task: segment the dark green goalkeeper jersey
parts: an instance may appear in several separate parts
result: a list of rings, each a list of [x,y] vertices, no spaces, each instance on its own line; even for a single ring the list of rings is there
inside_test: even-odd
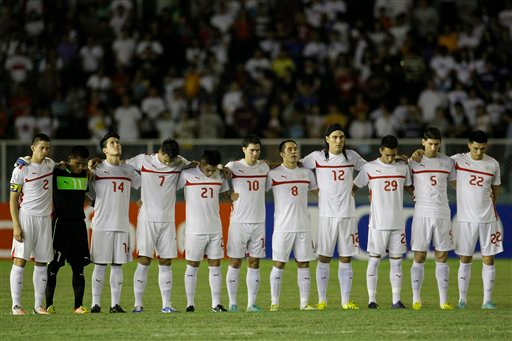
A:
[[[87,171],[85,170],[79,174],[75,174],[67,169],[62,169],[56,168],[53,173],[54,179],[54,189],[53,193],[54,197],[54,207],[56,218],[63,219],[84,219],[84,201],[85,195],[88,190]]]

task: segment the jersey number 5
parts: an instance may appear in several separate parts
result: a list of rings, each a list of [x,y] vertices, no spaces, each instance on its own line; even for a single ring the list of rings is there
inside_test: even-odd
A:
[[[435,175],[434,175],[430,177],[431,185],[433,186],[437,185],[437,180]]]

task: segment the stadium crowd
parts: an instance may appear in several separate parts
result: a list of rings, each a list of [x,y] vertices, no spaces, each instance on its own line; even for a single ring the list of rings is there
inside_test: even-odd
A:
[[[402,137],[420,137],[425,125],[436,125],[445,137],[467,137],[470,131],[480,129],[495,137],[512,137],[512,1],[486,0],[477,1],[379,0],[371,1],[347,0],[143,1],[124,0],[92,1],[9,0],[0,3],[0,138],[15,138],[30,142],[35,132],[47,133],[51,138],[101,138],[108,130],[117,130],[124,141],[146,138],[238,138],[252,132],[266,138],[321,138],[326,126],[339,122],[351,138],[383,137],[390,134]]]

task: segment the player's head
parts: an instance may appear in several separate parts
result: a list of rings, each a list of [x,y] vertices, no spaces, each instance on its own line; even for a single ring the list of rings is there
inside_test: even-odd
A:
[[[280,143],[279,147],[280,153],[281,158],[282,156],[283,162],[284,163],[297,163],[297,162],[299,158],[298,146],[296,142],[295,141],[291,139],[287,139]]]
[[[32,158],[36,160],[34,161],[39,161],[43,159],[49,154],[50,148],[50,138],[45,134],[40,133],[35,135],[34,134],[31,145],[32,154]]]
[[[326,130],[324,134],[325,140],[325,145],[326,157],[328,157],[328,153],[336,154],[337,155],[341,153],[345,154],[345,134],[344,130],[340,124],[336,123],[329,126]]]
[[[256,163],[260,156],[261,150],[261,143],[260,139],[257,135],[253,134],[249,134],[243,139],[242,144],[242,150],[244,154],[244,160],[250,165]]]
[[[87,161],[89,157],[89,151],[85,146],[79,145],[72,148],[71,152],[68,157],[69,169],[74,173],[78,174],[87,168]]]
[[[169,138],[163,141],[159,152],[163,159],[164,159],[164,163],[169,164],[173,162],[179,154],[179,147],[178,142],[173,139]]]
[[[101,139],[100,144],[100,149],[101,147],[103,153],[107,156],[120,156],[122,151],[121,146],[119,142],[119,138],[120,138],[118,134],[114,132],[109,132]]]
[[[218,166],[221,162],[221,156],[218,150],[204,150],[204,152],[201,161],[199,165],[200,169],[207,177],[211,177],[217,170]]]
[[[398,152],[398,141],[396,137],[392,135],[387,135],[382,138],[381,143],[379,150],[381,155],[380,159],[383,163],[388,164],[392,164]]]
[[[425,129],[422,140],[422,144],[424,147],[425,152],[425,156],[430,157],[437,157],[441,143],[441,132],[437,128],[433,127],[429,127]]]
[[[468,147],[470,151],[470,157],[474,160],[482,160],[484,156],[486,148],[487,148],[488,136],[485,132],[480,130],[476,130],[471,133],[469,137]]]

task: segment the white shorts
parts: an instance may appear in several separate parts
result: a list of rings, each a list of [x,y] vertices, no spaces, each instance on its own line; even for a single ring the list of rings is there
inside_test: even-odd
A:
[[[485,223],[458,222],[454,226],[455,251],[458,256],[472,256],[475,251],[477,241],[479,241],[482,255],[485,256],[492,256],[497,254],[503,252],[503,233],[502,229],[497,222]]]
[[[337,243],[338,246],[338,253],[340,257],[348,257],[356,255],[359,253],[359,238],[355,217],[349,218],[319,217],[318,226],[318,235],[316,249],[316,254],[331,258],[334,254],[334,250]]]
[[[93,230],[92,229],[91,252],[91,261],[96,264],[124,264],[130,262],[132,259],[132,254],[130,244],[129,232]]]
[[[33,257],[36,263],[50,263],[53,259],[52,230],[50,217],[35,216],[26,214],[23,211],[19,211],[19,220],[24,236],[23,242],[18,242],[13,238],[12,248],[11,253],[13,258],[18,258],[28,260]]]
[[[228,257],[240,259],[247,256],[255,258],[265,258],[265,223],[243,223],[231,222],[230,225],[228,234],[227,253]]]
[[[431,241],[436,251],[449,251],[454,249],[453,236],[451,226],[451,220],[447,218],[420,217],[414,216],[411,229],[411,248],[413,251],[426,252],[428,251],[431,243]]]
[[[137,251],[137,255],[152,258],[155,250],[158,257],[162,259],[169,259],[177,257],[177,251],[176,230],[174,222],[154,222],[138,220],[136,233]]]
[[[209,259],[215,260],[224,258],[224,245],[222,236],[221,232],[217,234],[185,234],[185,259],[189,261],[195,261],[197,262],[202,261],[205,255]]]
[[[292,249],[293,250],[296,261],[301,262],[308,262],[316,259],[313,241],[312,240],[311,232],[284,232],[274,231],[272,238],[272,260],[285,263],[289,260]]]
[[[405,228],[398,230],[378,230],[373,228],[369,228],[368,236],[368,240],[367,251],[371,254],[373,254],[382,256],[387,254],[395,256],[402,255],[407,252],[406,245],[406,239]]]

